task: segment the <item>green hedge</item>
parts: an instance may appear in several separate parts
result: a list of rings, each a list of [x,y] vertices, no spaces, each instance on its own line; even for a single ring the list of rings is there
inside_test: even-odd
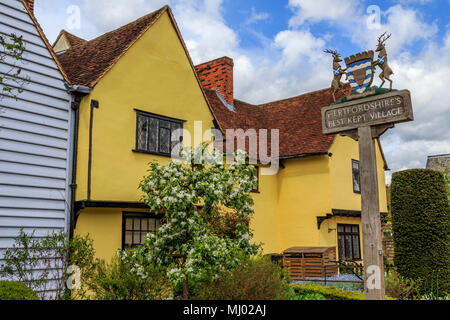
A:
[[[300,285],[295,283],[292,287],[295,291],[297,295],[305,295],[314,294],[314,293],[323,295],[328,300],[365,300],[365,297],[363,293],[354,292],[345,290],[330,286],[326,286],[311,284]],[[386,300],[396,300],[394,299],[386,296]]]
[[[394,237],[394,262],[398,271],[403,277],[419,281],[419,290],[424,293],[449,293],[450,259],[449,243],[450,227],[450,210],[446,192],[446,187],[443,174],[439,171],[422,169],[416,169],[394,173],[392,180],[392,218]]]
[[[0,281],[0,300],[39,300],[37,294],[25,285],[19,282],[5,281]]]
[[[297,295],[304,295],[317,293],[322,295],[328,299],[326,300],[364,300],[364,294],[361,293],[344,290],[329,286],[324,286],[311,284],[301,285],[296,284],[292,286]]]

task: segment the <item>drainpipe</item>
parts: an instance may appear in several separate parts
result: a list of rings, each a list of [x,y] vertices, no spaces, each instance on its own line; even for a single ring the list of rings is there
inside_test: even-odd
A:
[[[73,238],[75,226],[75,220],[77,212],[75,212],[75,199],[77,184],[76,185],[77,162],[78,146],[79,124],[79,110],[81,101],[83,97],[91,93],[92,88],[81,86],[74,85],[74,86],[66,84],[69,93],[73,94],[73,100],[71,104],[71,108],[74,113],[73,139],[73,143],[72,148],[73,148],[72,161],[72,173],[70,185],[71,193],[70,208],[70,212],[69,239]]]

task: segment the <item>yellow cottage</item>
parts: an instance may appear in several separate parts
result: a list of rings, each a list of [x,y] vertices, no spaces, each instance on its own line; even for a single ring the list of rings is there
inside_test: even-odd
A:
[[[233,60],[225,57],[194,67],[169,7],[165,7],[120,28],[90,41],[82,40],[63,30],[54,45],[61,64],[71,80],[71,90],[76,98],[73,107],[76,111],[74,148],[76,160],[72,186],[74,190],[72,217],[72,232],[76,234],[90,234],[94,241],[97,256],[109,260],[119,248],[127,248],[140,243],[146,234],[158,227],[159,222],[140,200],[142,195],[138,188],[139,182],[146,173],[149,161],[156,159],[162,163],[170,161],[172,131],[181,127],[194,133],[194,122],[202,121],[204,131],[214,127],[223,131],[230,129],[280,129],[280,169],[276,175],[260,175],[258,191],[254,193],[255,213],[251,223],[256,242],[263,242],[264,253],[280,253],[292,246],[329,246],[338,248],[340,259],[361,260],[361,200],[359,190],[358,144],[349,138],[338,136],[324,136],[321,132],[320,109],[332,103],[330,90],[323,90],[280,101],[257,106],[234,99],[233,88]],[[380,144],[378,142],[377,155],[381,211],[387,211],[384,180],[386,166]]]

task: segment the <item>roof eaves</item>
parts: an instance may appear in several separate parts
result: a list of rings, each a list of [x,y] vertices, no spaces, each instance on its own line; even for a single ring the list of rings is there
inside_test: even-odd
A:
[[[294,159],[302,158],[316,156],[325,155],[329,155],[329,154],[328,150],[327,152],[323,152],[307,153],[300,154],[296,155],[284,156],[279,157],[279,160],[283,160]]]

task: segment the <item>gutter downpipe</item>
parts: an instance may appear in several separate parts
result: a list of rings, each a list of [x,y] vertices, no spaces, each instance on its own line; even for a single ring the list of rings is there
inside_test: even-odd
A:
[[[69,186],[71,190],[70,211],[69,239],[72,239],[74,235],[75,223],[75,217],[77,213],[75,211],[75,197],[77,185],[76,183],[77,163],[78,146],[79,126],[79,110],[81,101],[83,97],[89,94],[92,90],[92,88],[85,86],[74,85],[70,85],[66,84],[69,93],[73,94],[73,100],[71,104],[71,110],[75,112],[74,119],[73,131],[72,160],[72,170],[71,181]]]

